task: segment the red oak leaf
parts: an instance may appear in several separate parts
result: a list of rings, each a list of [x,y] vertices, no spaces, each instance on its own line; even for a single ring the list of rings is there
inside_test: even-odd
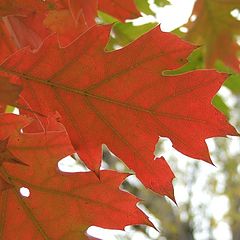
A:
[[[2,224],[0,236],[2,239],[17,240],[23,239],[25,240],[60,239],[83,240],[87,239],[85,232],[88,227],[92,225],[96,225],[102,227],[123,229],[125,225],[143,223],[150,224],[142,212],[136,207],[137,199],[128,193],[119,190],[119,185],[128,175],[110,171],[101,171],[99,180],[93,172],[77,173],[62,173],[57,170],[57,164],[60,159],[73,152],[69,139],[61,124],[55,122],[51,124],[45,132],[37,133],[17,133],[17,131],[10,137],[8,149],[17,157],[27,163],[30,167],[16,165],[4,163],[4,166],[0,166],[0,171],[3,177],[8,181],[12,188],[7,189],[3,192],[0,197],[1,206],[0,211],[0,221]],[[22,197],[19,190],[23,187],[30,189],[30,197]],[[16,120],[22,121],[21,116],[15,116]]]
[[[38,49],[41,45],[43,40],[52,32],[58,33],[59,41],[61,46],[65,47],[70,44],[80,35],[96,24],[95,19],[97,15],[98,1],[94,0],[87,1],[83,0],[67,0],[59,1],[55,0],[47,1],[41,1],[37,2],[33,0],[23,1],[18,0],[10,1],[2,0],[4,1],[0,1],[0,16],[5,16],[4,20],[11,36],[15,43],[17,48],[22,48],[29,45],[33,50]],[[133,0],[129,1],[130,0],[119,1],[99,0],[99,9],[123,21],[126,19],[139,17],[139,14]]]
[[[96,26],[85,34],[66,49],[59,49],[55,35],[49,38],[38,53],[33,54],[26,50],[20,51],[0,66],[0,71],[20,77],[24,86],[23,97],[30,105],[33,110],[46,115],[50,112],[57,111],[61,114],[63,123],[66,127],[74,147],[82,159],[92,171],[98,172],[102,155],[101,145],[106,144],[114,154],[121,158],[130,168],[134,170],[138,178],[148,187],[161,194],[165,194],[173,198],[171,182],[174,176],[164,159],[153,160],[154,147],[159,136],[170,138],[175,148],[188,156],[211,162],[205,139],[216,136],[236,135],[237,133],[233,127],[228,124],[224,116],[211,105],[211,100],[225,80],[226,75],[218,73],[212,70],[202,70],[191,72],[181,75],[168,77],[162,75],[162,70],[178,68],[194,48],[193,46],[168,33],[162,33],[158,27],[123,49],[108,53],[103,50],[109,36],[109,27],[103,26]]]
[[[61,46],[65,47],[70,44],[80,35],[96,24],[95,19],[97,15],[97,0],[86,1],[80,0],[67,0],[59,2],[55,0],[35,3],[37,1],[30,0],[26,2],[16,0],[12,2],[6,1],[5,0],[0,2],[0,15],[5,17],[3,18],[4,24],[1,21],[0,31],[2,38],[0,41],[0,46],[2,50],[0,57],[0,63],[2,61],[17,49],[29,46],[34,50],[38,49],[41,45],[43,40],[52,32],[58,33],[59,41]],[[133,1],[112,1],[107,0],[99,2],[100,10],[105,11],[123,21],[127,18],[132,18],[137,17],[137,11]],[[7,33],[5,28],[9,31]]]

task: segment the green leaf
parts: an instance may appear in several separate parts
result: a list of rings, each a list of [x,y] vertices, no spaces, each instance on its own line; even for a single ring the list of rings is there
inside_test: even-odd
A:
[[[122,23],[118,22],[113,26],[112,33],[111,37],[106,48],[107,51],[111,51],[125,46],[129,44],[147,32],[154,28],[157,24],[155,23],[149,23],[139,26],[135,26],[131,23]]]
[[[212,104],[220,111],[226,116],[229,118],[230,116],[230,111],[229,107],[225,104],[223,99],[218,95],[216,95],[212,101]]]
[[[119,21],[119,20],[108,14],[101,11],[98,11],[98,17],[97,22],[100,24],[112,24]]]
[[[198,69],[203,69],[204,67],[203,61],[203,57],[201,48],[196,48],[198,49],[194,50],[188,58],[188,62],[184,65],[178,69],[174,70],[168,70],[164,71],[164,75],[175,75],[184,73],[190,71]]]
[[[231,90],[233,94],[240,94],[240,76],[239,72],[238,75],[232,68],[225,65],[222,61],[218,60],[215,65],[216,69],[220,72],[225,72],[230,74],[230,77],[225,81],[224,86]]]
[[[240,74],[234,74],[230,76],[227,80],[224,85],[229,89],[235,94],[240,94]]]
[[[155,0],[155,2],[154,0],[155,4],[161,7],[163,7],[167,5],[168,5],[172,4],[167,0]]]

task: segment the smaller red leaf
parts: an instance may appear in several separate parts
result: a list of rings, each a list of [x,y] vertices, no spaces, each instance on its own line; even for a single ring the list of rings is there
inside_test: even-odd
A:
[[[127,225],[144,223],[150,225],[151,224],[144,215],[136,206],[138,199],[127,193],[119,190],[119,186],[128,174],[119,173],[112,171],[101,171],[98,179],[93,172],[76,173],[72,174],[59,172],[56,165],[60,159],[73,152],[73,149],[66,133],[62,125],[51,118],[49,120],[50,124],[44,132],[28,133],[20,133],[16,134],[16,129],[10,138],[8,148],[15,155],[20,159],[27,163],[30,167],[20,166],[4,163],[4,166],[0,166],[0,171],[3,176],[8,179],[13,188],[9,189],[1,196],[0,201],[4,202],[3,206],[0,210],[0,222],[3,223],[2,238],[12,240],[16,239],[33,240],[51,239],[56,240],[60,239],[83,240],[88,239],[84,232],[92,225],[96,225],[101,227],[122,229]],[[23,187],[30,189],[30,197],[22,197],[19,190]],[[15,115],[15,120],[21,120],[22,117]],[[5,115],[8,120],[10,115]]]
[[[0,16],[4,17],[3,20],[8,30],[7,34],[11,35],[11,39],[7,39],[7,42],[14,42],[17,49],[30,46],[32,50],[37,50],[41,45],[44,39],[53,32],[58,33],[59,41],[61,46],[67,46],[81,34],[86,31],[95,24],[95,18],[97,14],[97,0],[87,1],[77,1],[73,0],[55,1],[56,0],[37,2],[32,0],[26,1],[20,1],[16,0],[12,2],[6,1],[0,2]],[[0,42],[0,47],[4,44]],[[3,55],[6,57],[7,53]]]

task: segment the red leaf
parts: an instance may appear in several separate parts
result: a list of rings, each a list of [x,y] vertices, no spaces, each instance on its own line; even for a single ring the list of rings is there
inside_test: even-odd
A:
[[[127,19],[132,19],[136,18],[140,16],[139,12],[136,7],[134,0],[99,0],[99,4],[98,5],[100,10],[107,13],[120,20],[120,21],[124,21]]]
[[[29,45],[33,50],[39,48],[42,42],[50,33],[49,31],[58,33],[60,45],[65,47],[70,44],[80,35],[96,24],[95,19],[97,15],[97,0],[91,0],[87,1],[83,0],[67,0],[59,1],[55,0],[47,1],[41,1],[37,2],[33,0],[23,1],[18,0],[10,1],[2,0],[0,3],[0,16],[7,16],[4,19],[13,40],[18,48],[22,48]],[[139,14],[136,8],[133,0],[129,1],[130,0],[119,1],[99,0],[99,9],[123,21],[130,18],[135,18],[139,16]]]
[[[0,33],[2,36],[0,40],[0,50],[2,50],[0,53],[0,63],[7,57],[18,49],[24,47],[29,46],[33,49],[39,48],[44,38],[49,35],[49,32],[43,27],[42,23],[42,19],[44,14],[47,10],[50,3],[49,1],[42,1],[28,0],[24,1],[20,0],[0,0],[0,18],[1,16],[0,25]]]
[[[66,46],[70,44],[80,35],[96,24],[95,20],[97,13],[97,0],[87,0],[89,1],[81,0],[69,0],[65,2],[65,7],[59,7],[55,10],[49,11],[47,16],[43,22],[44,26],[54,32],[58,33],[59,41],[61,46]]]
[[[0,200],[2,208],[0,214],[5,217],[0,220],[3,225],[1,233],[1,238],[11,240],[16,238],[17,231],[17,239],[33,240],[51,239],[55,240],[62,239],[80,240],[87,239],[85,232],[88,227],[92,225],[96,225],[102,227],[123,229],[127,224],[137,224],[141,223],[150,224],[142,212],[136,207],[137,199],[129,194],[125,192],[120,191],[118,187],[128,175],[109,171],[100,171],[100,180],[91,172],[68,174],[57,171],[57,164],[60,159],[73,152],[70,142],[61,124],[55,122],[49,125],[47,131],[40,133],[22,133],[16,134],[17,131],[10,137],[8,149],[17,157],[27,163],[30,167],[17,167],[12,164],[4,164],[0,169],[2,176],[7,179],[13,187],[2,192]],[[30,196],[26,198],[19,193],[20,187],[27,187],[30,191]],[[22,121],[21,117],[15,115],[16,120]]]
[[[96,0],[87,0],[89,1],[81,0],[68,0],[69,6],[69,8],[73,17],[75,21],[79,21],[79,18],[82,17],[84,18],[85,25],[89,28],[95,25],[96,24],[95,19],[97,15],[97,9],[98,1]]]
[[[71,0],[57,1],[57,0],[37,2],[33,0],[25,2],[16,0],[11,4],[7,5],[5,0],[0,3],[0,15],[2,16],[11,15],[4,18],[6,24],[13,40],[18,48],[22,48],[26,46],[30,46],[34,50],[38,49],[41,45],[43,40],[52,32],[58,33],[59,41],[62,46],[67,46],[81,34],[86,31],[95,24],[95,18],[97,14],[97,0],[86,1],[80,0],[81,1]]]
[[[240,8],[240,1],[238,0],[229,1],[225,0],[197,0],[193,10],[193,14],[196,18],[195,22],[190,20],[189,21],[186,26],[189,30],[186,36],[186,39],[194,43],[203,45],[206,63],[206,66],[212,68],[218,59],[228,66],[232,67],[236,71],[240,72],[240,63],[239,59],[238,52],[240,48],[236,41],[236,37],[240,34],[240,22],[235,18],[231,16],[231,11]]]
[[[42,22],[44,18],[45,17],[41,15],[37,15],[34,13],[30,13],[27,17],[25,16],[8,16],[3,18],[3,20],[8,29],[8,31],[15,44],[15,46],[19,49],[24,48],[22,47],[30,46],[33,51],[38,49],[41,46],[43,39],[47,37],[50,33],[47,29],[43,28]]]
[[[114,154],[120,157],[130,168],[134,170],[138,178],[148,187],[162,194],[173,196],[171,182],[174,176],[164,159],[153,160],[154,147],[159,136],[169,137],[176,149],[189,156],[211,162],[205,139],[211,137],[237,134],[234,128],[228,124],[224,116],[211,105],[211,100],[222,84],[227,75],[210,70],[202,70],[187,73],[183,75],[169,77],[161,75],[164,69],[173,69],[181,65],[194,47],[170,34],[160,32],[158,27],[125,48],[108,54],[103,50],[108,38],[109,27],[97,26],[89,31],[66,49],[60,49],[54,36],[47,40],[40,51],[34,55],[25,50],[17,53],[0,67],[1,71],[18,76],[22,79],[24,86],[23,96],[29,103],[34,111],[40,112],[46,115],[50,112],[57,111],[61,114],[63,123],[66,127],[72,142],[79,155],[91,170],[98,172],[101,159],[101,144],[106,144]]]

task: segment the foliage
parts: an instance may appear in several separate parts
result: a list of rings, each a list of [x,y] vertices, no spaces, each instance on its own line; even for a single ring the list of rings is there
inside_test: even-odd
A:
[[[206,60],[206,67],[214,67],[216,60],[220,60],[226,65],[231,67],[237,71],[240,71],[238,56],[239,58],[239,46],[236,42],[236,38],[240,35],[240,21],[235,17],[231,16],[232,11],[240,9],[240,2],[237,0],[233,1],[217,0],[198,0],[195,5],[192,16],[186,26],[189,30],[186,36],[186,39],[196,44],[203,45],[204,43],[204,53]]]
[[[147,1],[123,1],[97,0],[85,1],[69,0],[57,1],[53,0],[41,1],[0,0],[1,29],[0,52],[0,101],[2,112],[0,116],[0,212],[0,239],[87,239],[86,231],[89,226],[94,225],[103,227],[121,229],[130,224],[144,224],[153,226],[136,206],[138,199],[128,193],[119,190],[119,186],[129,174],[100,169],[102,157],[102,145],[106,144],[110,151],[121,159],[147,188],[161,195],[165,195],[175,201],[172,183],[174,174],[163,156],[154,158],[155,145],[160,137],[168,137],[172,142],[175,149],[190,157],[212,163],[205,140],[212,137],[238,135],[237,131],[227,122],[226,117],[210,103],[228,76],[215,70],[194,70],[203,63],[198,59],[202,56],[197,49],[187,61],[188,56],[197,48],[170,33],[164,33],[153,23],[135,27],[133,23],[125,23],[125,19],[131,19],[141,16],[139,11],[152,14]],[[57,168],[58,161],[69,155],[75,156],[75,152],[91,171],[82,173],[62,173]],[[20,110],[20,116],[4,113],[7,104]],[[104,24],[118,20],[122,21],[111,26],[94,25],[99,11],[98,21]],[[218,47],[211,58],[225,60]],[[20,192],[21,187],[27,187],[30,191],[30,197],[23,197]],[[231,59],[225,63],[236,68],[236,59],[230,51]],[[215,98],[215,103],[225,106],[221,98]],[[165,6],[169,1],[157,1],[158,5]],[[227,36],[232,40],[234,32],[226,32]],[[196,24],[204,24],[208,21],[204,18],[203,23],[198,18]],[[207,65],[213,67],[213,60],[207,60]],[[226,30],[218,30],[216,37]],[[204,1],[199,0],[196,6],[202,5]],[[223,112],[228,113],[228,107],[222,108]]]

